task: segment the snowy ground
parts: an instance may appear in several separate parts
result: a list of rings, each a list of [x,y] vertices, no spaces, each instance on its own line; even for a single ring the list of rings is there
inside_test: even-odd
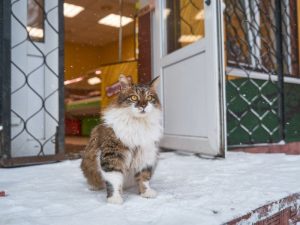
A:
[[[151,185],[160,193],[156,199],[144,199],[136,194],[137,190],[133,188],[124,192],[125,201],[123,205],[112,205],[105,203],[105,191],[95,192],[89,190],[79,168],[80,160],[64,162],[46,165],[9,169],[0,169],[0,190],[6,191],[7,197],[0,197],[0,225],[92,225],[97,224],[130,225],[153,224],[157,225],[202,224],[206,225],[221,224],[269,202],[300,191],[300,156],[291,156],[280,154],[269,155],[263,154],[227,153],[227,159],[213,160],[201,159],[192,155],[179,155],[172,153],[162,153],[158,167]]]

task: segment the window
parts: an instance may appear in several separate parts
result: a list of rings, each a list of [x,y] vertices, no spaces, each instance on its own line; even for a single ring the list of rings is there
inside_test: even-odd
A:
[[[226,11],[225,15],[227,56],[228,66],[236,67],[240,67],[244,69],[271,74],[276,74],[277,67],[276,56],[276,34],[277,30],[276,21],[276,17],[275,0],[265,1],[261,0],[257,1],[242,0],[240,1],[226,0]],[[283,58],[284,75],[293,76],[299,76],[299,70],[297,36],[297,23],[296,0],[286,0],[281,1],[282,17],[281,23],[282,29],[282,37],[281,41],[283,50],[282,54]]]
[[[27,29],[29,36],[32,41],[39,42],[44,42],[44,0],[28,0],[27,3]]]
[[[165,21],[165,36],[167,45],[164,53],[168,54],[195,42],[199,40],[205,36],[205,19],[204,4],[203,0],[198,1],[186,0],[166,0],[163,18]]]

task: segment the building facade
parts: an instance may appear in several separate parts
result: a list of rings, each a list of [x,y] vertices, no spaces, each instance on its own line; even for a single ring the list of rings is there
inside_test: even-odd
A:
[[[266,151],[259,146],[269,149],[299,148],[297,144],[300,140],[300,107],[299,38],[300,4],[295,0],[250,1],[246,0],[204,1],[177,0],[133,1],[127,0],[123,4],[135,5],[136,12],[133,17],[139,32],[134,39],[139,52],[130,63],[137,67],[137,79],[141,82],[146,82],[154,75],[161,75],[161,85],[159,90],[164,110],[164,136],[161,142],[161,148],[181,150],[216,156],[225,156],[227,150],[251,147],[255,151]],[[0,152],[1,164],[5,166],[64,159],[65,105],[65,90],[69,90],[64,83],[64,50],[69,54],[66,46],[76,46],[65,42],[65,33],[64,24],[68,25],[70,20],[64,15],[63,5],[64,1],[36,0],[27,0],[11,1],[1,1],[0,18],[0,53],[1,67],[0,86],[1,135]],[[107,71],[119,73],[113,64],[97,63],[94,71]],[[122,46],[122,29],[119,27],[119,50],[124,49],[127,42]],[[117,68],[123,68],[127,62],[120,60]],[[102,85],[101,92],[103,97],[106,90]],[[99,10],[110,10],[107,5]],[[119,52],[119,59],[123,55]],[[115,85],[112,80],[110,86]],[[127,32],[125,26],[123,32]]]

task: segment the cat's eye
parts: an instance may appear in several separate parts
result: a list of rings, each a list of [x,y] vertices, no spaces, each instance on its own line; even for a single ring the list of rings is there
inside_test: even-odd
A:
[[[146,97],[147,102],[148,101],[153,101],[154,100],[153,96],[149,95]]]
[[[130,96],[130,100],[133,101],[137,101],[138,99],[139,98],[135,95],[131,95],[133,96]]]

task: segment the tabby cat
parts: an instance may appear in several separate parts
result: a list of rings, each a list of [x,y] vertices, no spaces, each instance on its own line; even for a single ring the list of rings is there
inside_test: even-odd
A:
[[[150,187],[149,182],[157,163],[158,151],[157,143],[160,139],[162,133],[161,120],[161,105],[155,90],[159,79],[155,79],[148,85],[133,85],[125,76],[121,75],[118,82],[121,84],[121,89],[116,99],[103,113],[103,123],[93,129],[88,145],[86,146],[81,165],[81,168],[89,184],[95,189],[100,189],[106,187],[107,193],[107,201],[110,203],[121,204],[123,200],[122,196],[123,186],[131,186],[133,181],[137,183],[140,195],[146,198],[153,198],[158,194]]]

